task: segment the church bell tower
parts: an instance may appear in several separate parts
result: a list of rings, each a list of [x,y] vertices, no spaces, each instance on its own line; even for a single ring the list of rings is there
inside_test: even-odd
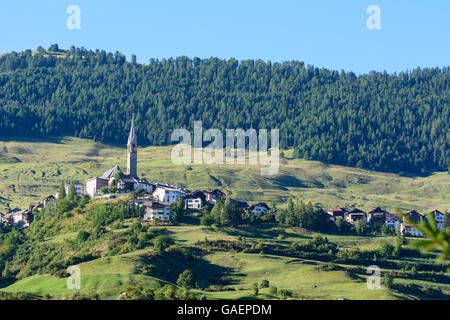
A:
[[[127,174],[131,177],[137,177],[137,140],[134,127],[134,113],[133,115],[130,132],[127,145]]]

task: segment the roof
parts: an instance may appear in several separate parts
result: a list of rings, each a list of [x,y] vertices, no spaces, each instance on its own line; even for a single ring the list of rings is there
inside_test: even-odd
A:
[[[13,211],[9,212],[5,215],[7,217],[15,215],[28,213],[29,211],[28,209],[24,209],[24,210],[17,211]]]
[[[236,204],[240,207],[249,207],[248,203],[247,202],[242,200],[230,199],[231,202],[236,203],[238,203]]]
[[[416,212],[418,211],[413,210],[405,214],[408,215],[416,215],[425,216],[423,214]]]
[[[138,181],[137,179],[138,183],[144,184],[153,185],[153,184],[149,182],[145,179],[138,179]]]
[[[343,206],[337,206],[339,207],[329,209],[328,211],[334,211],[343,212],[347,212],[352,211],[348,208]]]
[[[247,209],[251,210],[258,206],[264,207],[268,210],[270,210],[270,207],[265,203],[256,203],[258,204],[254,204],[247,208]]]
[[[353,208],[352,210],[347,213],[351,214],[365,214],[365,212],[357,208]]]
[[[417,223],[417,222],[426,217],[422,214],[417,212],[417,211],[414,210],[407,213],[406,214],[412,221]]]
[[[209,192],[207,191],[204,192],[217,195],[222,196],[226,195],[225,194],[225,193],[218,189],[215,189]]]
[[[171,186],[158,184],[155,189],[157,189],[154,191],[158,191],[156,190],[161,189],[167,191],[172,191],[187,194],[185,193],[189,193],[188,192],[178,187]]]
[[[196,191],[194,192],[193,192],[187,195],[187,198],[195,199],[199,198],[203,201],[206,201],[206,197],[204,193],[201,191]]]
[[[153,185],[153,184],[149,182],[145,179],[140,179],[136,177],[133,177],[129,175],[125,175],[121,178],[120,178],[118,182],[131,183],[139,183],[144,184]]]
[[[128,140],[128,145],[132,144],[137,145],[137,138],[135,133],[134,122],[134,115],[133,113],[132,121],[131,125],[130,132]]]
[[[171,206],[172,204],[168,202],[163,202],[151,201],[147,201],[143,203],[144,208],[145,207],[154,207],[152,208],[158,207],[163,208],[161,207]]]
[[[104,179],[108,179],[113,178],[118,171],[121,171],[120,167],[117,165],[112,168],[104,172],[102,176],[100,178]]]
[[[380,207],[378,207],[373,210],[368,213],[370,214],[374,214],[379,213],[388,214],[388,212]]]

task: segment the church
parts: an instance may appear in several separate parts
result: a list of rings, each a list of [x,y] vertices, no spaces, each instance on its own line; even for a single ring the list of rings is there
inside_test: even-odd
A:
[[[104,187],[108,187],[116,186],[119,193],[127,192],[139,189],[142,189],[148,193],[153,192],[154,186],[144,179],[139,179],[137,172],[137,160],[138,155],[137,150],[138,149],[134,123],[134,116],[133,116],[127,144],[127,169],[126,174],[119,174],[120,178],[116,179],[118,173],[122,172],[118,165],[104,172],[102,176],[89,179],[86,183],[86,193],[92,197],[98,195],[99,190]]]

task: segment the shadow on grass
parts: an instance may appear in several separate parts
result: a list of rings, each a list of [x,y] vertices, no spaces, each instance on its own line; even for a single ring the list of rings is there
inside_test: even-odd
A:
[[[142,264],[147,267],[152,266],[146,271],[145,275],[152,276],[167,282],[176,283],[180,274],[186,270],[191,270],[194,275],[194,279],[198,284],[200,288],[207,288],[213,286],[218,286],[234,285],[239,283],[238,278],[244,277],[247,275],[240,273],[236,273],[233,268],[229,268],[213,264],[201,257],[206,253],[199,249],[191,249],[191,257],[186,257],[181,254],[166,252],[164,254],[151,256],[142,256]]]
[[[7,287],[11,285],[16,281],[12,280],[6,281],[2,280],[4,281],[0,281],[0,289],[6,288]]]
[[[311,239],[311,236],[302,235],[300,234],[277,229],[274,230],[271,225],[260,225],[244,228],[230,229],[226,229],[220,230],[228,235],[237,237],[254,238],[265,240],[272,240],[276,241],[280,243],[291,243],[292,241],[285,240],[277,238],[280,234],[285,238],[292,238],[302,240]]]
[[[394,284],[390,290],[397,296],[397,294],[402,294],[406,296],[410,299],[427,300],[449,300],[450,296],[442,292],[440,288],[436,287],[428,287],[422,286],[415,284]]]
[[[25,137],[9,136],[3,137],[1,137],[0,141],[3,142],[19,142],[40,143],[46,143],[63,144],[66,137],[60,136],[56,136],[36,137]]]

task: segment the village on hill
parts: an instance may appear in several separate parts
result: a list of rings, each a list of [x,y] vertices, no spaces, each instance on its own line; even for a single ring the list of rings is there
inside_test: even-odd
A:
[[[124,174],[118,165],[106,171],[101,176],[89,178],[85,184],[72,182],[64,185],[64,194],[75,192],[78,197],[99,198],[108,199],[126,195],[132,193],[131,205],[143,207],[144,211],[143,221],[158,221],[171,222],[173,217],[172,208],[175,203],[182,202],[185,210],[196,211],[201,210],[206,207],[212,208],[218,201],[225,201],[228,196],[223,191],[216,189],[210,191],[202,190],[191,190],[167,184],[152,183],[144,179],[140,179],[137,174],[138,161],[137,148],[137,140],[133,118],[127,144],[127,170]],[[369,212],[365,212],[357,208],[350,208],[342,206],[326,210],[329,220],[335,222],[340,219],[352,225],[359,223],[366,225],[376,223],[397,230],[403,235],[415,237],[423,237],[422,233],[411,226],[396,214],[378,207]],[[54,196],[50,195],[39,202],[31,202],[28,209],[15,208],[6,214],[0,213],[0,224],[9,227],[14,227],[21,229],[28,227],[33,220],[33,215],[59,198],[60,195],[58,191]],[[244,200],[228,199],[237,205],[243,212],[257,216],[270,214],[275,216],[279,211],[275,208],[271,208],[264,202],[257,203],[250,205]],[[427,216],[416,211],[411,211],[405,214],[410,220],[416,223],[427,220]],[[442,229],[444,222],[444,214],[435,208],[432,212],[438,229]]]

